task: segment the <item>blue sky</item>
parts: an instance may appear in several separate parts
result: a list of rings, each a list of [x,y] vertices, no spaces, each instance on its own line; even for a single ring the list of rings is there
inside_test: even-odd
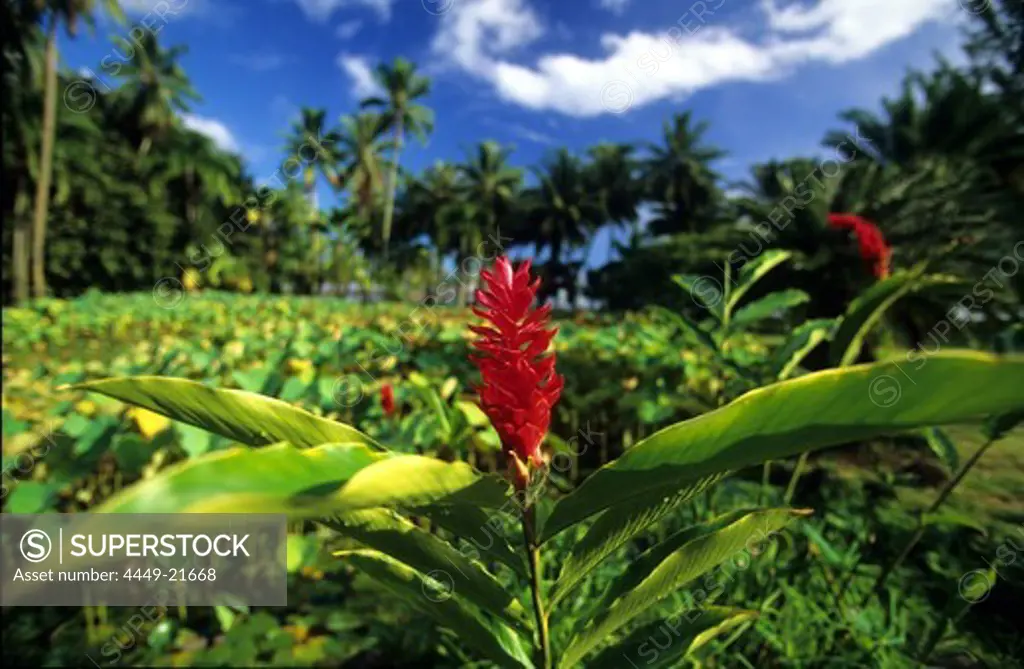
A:
[[[730,152],[716,167],[729,179],[742,179],[753,162],[815,152],[825,131],[837,127],[836,113],[852,106],[875,108],[883,95],[893,94],[907,67],[930,67],[936,50],[956,60],[964,10],[953,0],[121,0],[129,19],[125,27],[101,20],[95,35],[61,40],[61,55],[70,70],[90,69],[101,77],[118,52],[110,40],[149,28],[164,46],[188,45],[182,64],[203,100],[192,109],[187,122],[243,156],[258,183],[271,178],[284,156],[282,134],[301,106],[326,107],[332,120],[357,109],[359,98],[373,89],[368,73],[379,62],[403,55],[433,77],[434,87],[426,103],[436,111],[436,129],[426,145],[411,144],[402,163],[415,171],[439,159],[458,160],[476,143],[487,138],[514,145],[513,162],[532,166],[555,146],[580,150],[599,141],[655,141],[670,114],[685,110],[710,123],[708,140]],[[320,202],[328,204],[332,195],[323,188]]]

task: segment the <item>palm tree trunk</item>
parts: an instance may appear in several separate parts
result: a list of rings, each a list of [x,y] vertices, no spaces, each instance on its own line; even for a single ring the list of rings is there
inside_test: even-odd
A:
[[[587,241],[581,266],[580,271],[576,278],[576,286],[580,285],[582,278],[586,271],[588,262],[590,258],[592,251],[596,241],[597,234],[600,230],[594,230]],[[573,309],[578,311],[579,307],[574,299]]]
[[[32,228],[32,283],[33,295],[38,298],[45,297],[47,292],[45,272],[45,247],[46,227],[52,178],[53,158],[56,118],[57,48],[55,39],[57,23],[55,18],[51,18],[45,47],[44,100],[41,147],[40,152],[40,171],[37,186]]]
[[[460,276],[461,268],[467,255],[466,247],[467,245],[465,241],[467,237],[464,234],[460,240],[459,250],[456,255],[456,265],[455,272],[458,283],[457,294],[457,304],[461,307],[466,307],[468,300],[468,289],[465,281],[466,277]]]
[[[196,231],[197,210],[196,199],[195,176],[194,166],[189,165],[186,170],[185,178],[186,180],[186,216],[188,227],[188,237],[189,241],[193,240],[196,236],[197,230]]]
[[[13,224],[12,255],[14,299],[16,303],[22,303],[30,297],[30,277],[29,273],[30,243],[30,227],[26,216],[27,212],[28,195],[22,189],[23,179],[19,179],[13,207]]]
[[[390,167],[389,182],[389,194],[386,202],[382,227],[383,245],[383,260],[386,264],[388,259],[390,238],[395,201],[397,193],[397,183],[399,163],[403,142],[403,114],[398,113],[395,129],[395,140],[394,159]]]

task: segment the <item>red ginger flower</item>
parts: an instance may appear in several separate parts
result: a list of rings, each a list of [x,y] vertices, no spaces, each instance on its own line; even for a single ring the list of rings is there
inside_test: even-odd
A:
[[[883,235],[876,225],[859,216],[848,214],[828,214],[828,221],[831,227],[838,229],[845,229],[852,230],[858,241],[860,255],[871,267],[872,272],[875,277],[881,279],[887,277],[889,273],[889,263],[891,255],[891,249],[887,244]]]
[[[548,328],[551,305],[530,309],[541,279],[530,280],[530,261],[526,261],[514,272],[507,257],[498,257],[492,271],[482,270],[484,289],[476,291],[476,302],[484,308],[474,307],[472,311],[493,327],[469,326],[480,338],[472,343],[478,352],[469,357],[480,370],[482,382],[478,388],[481,407],[500,436],[503,448],[515,468],[520,484],[525,484],[525,461],[541,467],[544,462],[539,448],[548,430],[552,408],[558,402],[565,380],[555,372],[555,355],[544,355],[558,328]]]
[[[384,384],[381,388],[381,404],[385,415],[392,416],[395,411],[395,404],[394,391],[391,384]]]

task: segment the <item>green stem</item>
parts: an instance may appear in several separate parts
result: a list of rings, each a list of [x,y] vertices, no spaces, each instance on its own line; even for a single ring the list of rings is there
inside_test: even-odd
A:
[[[805,468],[809,453],[810,452],[805,452],[800,455],[785,494],[785,504],[789,505],[795,492],[796,487],[802,475]]]
[[[885,581],[895,570],[899,568],[923,536],[927,527],[924,522],[925,517],[933,513],[942,506],[958,485],[986,451],[995,443],[995,439],[989,438],[971,457],[960,470],[943,488],[938,496],[926,510],[918,516],[917,527],[911,538],[897,558],[880,573],[873,586],[859,606],[864,606],[873,593],[878,593],[884,585]]]
[[[524,510],[522,518],[523,531],[529,558],[529,567],[531,578],[531,587],[533,604],[538,630],[542,669],[551,669],[551,659],[549,635],[548,618],[542,597],[542,576],[540,562],[540,549],[536,541],[534,524],[535,520],[535,514],[533,506],[528,506]]]
[[[770,459],[763,464],[761,487],[759,498],[759,505],[763,505],[767,495],[767,491],[770,481],[771,463]]]

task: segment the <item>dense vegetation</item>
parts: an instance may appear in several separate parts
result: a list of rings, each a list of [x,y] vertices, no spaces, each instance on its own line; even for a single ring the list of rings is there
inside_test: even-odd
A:
[[[737,266],[766,247],[793,251],[799,260],[775,279],[810,293],[812,317],[833,315],[870,280],[846,234],[826,226],[826,212],[854,212],[878,224],[893,248],[896,268],[934,257],[937,270],[980,279],[1019,241],[1014,215],[1024,196],[1020,4],[1005,1],[974,19],[966,42],[971,62],[961,69],[940,62],[934,71],[909,73],[899,94],[883,102],[880,113],[851,109],[823,141],[823,155],[790,158],[753,166],[746,184],[725,184],[714,166],[725,154],[701,139],[707,123],[684,112],[666,122],[662,139],[650,145],[597,145],[581,156],[562,150],[528,171],[516,167],[509,148],[484,141],[460,163],[439,163],[419,175],[401,170],[402,147],[432,131],[432,112],[421,104],[431,84],[405,60],[382,66],[377,75],[386,94],[332,123],[323,110],[305,109],[290,131],[278,171],[256,183],[239,159],[183,125],[179,115],[198,97],[178,63],[183,47],[164,48],[150,32],[134,42],[121,37],[92,80],[49,68],[55,30],[76,30],[96,2],[74,3],[38,14],[35,3],[6,1],[3,10],[13,38],[4,47],[4,180],[4,299],[78,295],[89,287],[111,291],[151,290],[163,277],[201,287],[307,293],[375,284],[400,298],[474,254],[480,242],[497,233],[513,248],[530,249],[540,258],[546,296],[564,290],[571,305],[581,293],[614,309],[640,307],[666,295],[672,273],[705,274],[728,259]],[[631,231],[616,260],[589,273],[582,267],[598,230],[609,226]],[[901,314],[910,330],[931,326],[939,312],[921,303]],[[1022,273],[1015,273],[1008,285],[981,307],[991,313],[1020,293]],[[328,210],[311,208],[313,187],[323,179],[339,194]]]
[[[822,143],[824,153],[754,165],[746,184],[727,184],[714,167],[725,154],[704,140],[707,123],[683,111],[666,121],[661,139],[649,145],[597,145],[579,155],[560,149],[529,171],[517,167],[510,148],[483,141],[459,163],[439,162],[418,175],[402,168],[403,149],[431,133],[430,81],[401,58],[375,73],[384,93],[333,123],[321,109],[304,109],[290,130],[278,172],[264,183],[180,117],[198,97],[178,63],[183,48],[162,46],[152,33],[115,42],[115,59],[92,81],[58,67],[57,32],[77,33],[104,6],[117,15],[116,2],[4,0],[3,145],[3,512],[178,511],[224,484],[224,472],[211,464],[230,456],[232,482],[280,501],[323,480],[276,477],[279,466],[340,445],[269,441],[260,397],[231,419],[212,420],[190,382],[283,399],[299,424],[311,414],[357,428],[359,448],[384,445],[383,460],[350,475],[369,475],[389,458],[407,455],[449,488],[408,490],[383,468],[379,488],[404,503],[355,508],[336,503],[332,520],[295,511],[289,532],[287,609],[163,607],[139,629],[129,608],[12,609],[3,618],[4,657],[16,662],[121,664],[423,666],[535,665],[590,666],[1021,666],[1020,490],[1024,483],[1021,373],[1024,342],[1024,7],[1013,0],[991,2],[965,29],[966,64],[912,73],[878,111],[846,111]],[[433,514],[469,463],[473,479],[498,491],[507,469],[501,437],[478,406],[469,346],[479,314],[467,310],[480,271],[502,253],[533,257],[540,303],[553,299],[559,333],[550,345],[565,385],[543,444],[551,464],[522,517],[502,517],[505,546],[461,564],[474,580],[447,591],[422,575],[468,536]],[[587,268],[596,234],[611,228],[628,238],[604,266]],[[774,538],[735,560],[742,527],[757,522]],[[489,610],[495,583],[524,605],[514,612]],[[173,493],[139,508],[131,494],[158,486]],[[706,603],[698,622],[679,628],[678,613]],[[701,434],[699,421],[717,409],[720,422],[714,435]],[[185,462],[197,473],[186,491],[173,478]],[[647,579],[674,559],[682,565],[666,581]],[[319,204],[313,192],[327,182],[337,199]],[[528,581],[521,548],[536,556]]]

